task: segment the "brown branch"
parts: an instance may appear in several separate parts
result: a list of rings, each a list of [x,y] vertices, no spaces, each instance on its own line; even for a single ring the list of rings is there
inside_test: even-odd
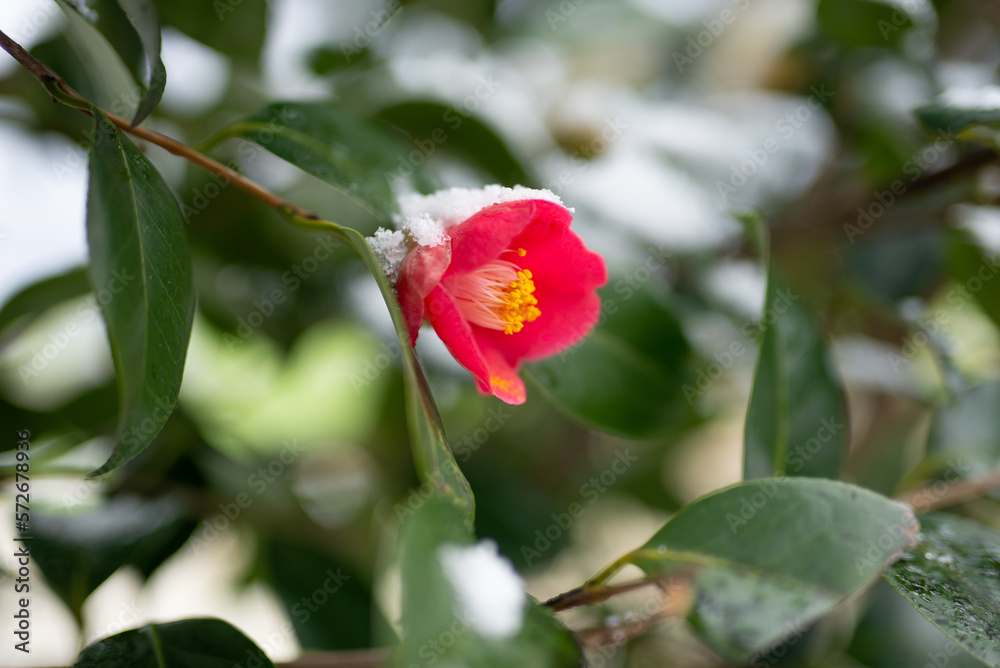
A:
[[[158,146],[175,155],[179,156],[200,167],[219,176],[273,208],[306,219],[319,220],[318,216],[292,204],[228,167],[161,133],[141,127],[132,127],[128,121],[112,114],[104,112],[111,122],[121,129]]]
[[[139,126],[133,127],[130,122],[114,114],[101,110],[109,120],[122,130],[162,148],[220,177],[273,208],[285,214],[309,220],[318,220],[318,216],[292,204],[230,168],[161,133]],[[70,87],[62,77],[34,57],[0,30],[0,46],[43,84],[55,100],[71,106],[88,115],[92,115],[91,108],[98,109]]]
[[[690,572],[685,572],[629,582],[620,585],[604,586],[591,586],[585,585],[560,594],[546,601],[543,605],[552,608],[556,613],[585,605],[595,604],[617,595],[633,591],[652,585],[657,586],[665,590],[672,587],[687,585],[690,580]]]
[[[6,51],[20,64],[34,76],[42,82],[51,81],[59,81],[65,84],[65,82],[59,75],[35,58],[22,47],[0,30],[0,46]],[[67,86],[67,92],[72,91]]]
[[[633,639],[644,634],[654,627],[668,620],[682,617],[689,612],[692,602],[689,574],[685,573],[683,577],[677,576],[631,583],[629,587],[623,586],[617,589],[622,590],[636,589],[643,584],[660,584],[663,590],[657,609],[651,611],[643,617],[619,625],[594,627],[575,632],[576,639],[584,647],[593,648],[611,645],[621,646]],[[679,591],[673,591],[664,586],[667,582],[671,586],[684,587]]]
[[[964,480],[951,485],[943,491],[935,491],[932,485],[928,485],[916,491],[897,496],[896,500],[906,503],[920,513],[943,509],[963,502],[979,498],[1000,487],[1000,469],[979,478]]]

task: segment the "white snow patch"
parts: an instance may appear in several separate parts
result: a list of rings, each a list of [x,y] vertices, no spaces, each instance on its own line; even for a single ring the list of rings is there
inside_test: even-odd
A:
[[[407,251],[404,233],[398,230],[394,231],[379,228],[373,236],[366,238],[380,261],[381,267],[385,274],[394,283],[398,275],[399,269]]]
[[[485,207],[499,203],[532,199],[540,199],[563,205],[561,198],[549,190],[532,189],[521,186],[510,188],[494,184],[477,189],[455,187],[438,191],[429,195],[409,194],[399,198],[401,212],[397,217],[397,222],[424,215],[441,222],[446,229],[464,221]]]
[[[949,211],[950,217],[955,220],[957,226],[968,230],[977,242],[992,254],[1000,253],[1000,208],[987,206],[957,205]]]
[[[438,550],[438,558],[446,577],[456,593],[459,603],[464,607],[474,631],[484,638],[499,640],[511,637],[519,632],[523,624],[526,602],[525,584],[507,559],[499,555],[497,545],[494,541],[485,539],[472,546],[444,545]]]
[[[975,110],[990,109],[1000,109],[1000,87],[994,86],[987,86],[980,88],[953,88],[944,92],[939,98],[941,103],[952,108]]]
[[[402,222],[401,229],[410,236],[413,241],[422,246],[436,246],[442,244],[448,237],[441,221],[433,218],[427,212],[408,218]]]

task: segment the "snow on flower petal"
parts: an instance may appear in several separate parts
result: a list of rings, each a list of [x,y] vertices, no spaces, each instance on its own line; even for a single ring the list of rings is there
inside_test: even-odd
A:
[[[436,246],[441,244],[446,240],[447,236],[442,222],[425,213],[405,218],[400,227],[418,246]]]
[[[368,237],[369,244],[379,259],[383,271],[389,278],[393,283],[397,278],[400,266],[407,253],[404,235],[402,231],[391,231],[380,227],[372,237]]]
[[[454,590],[463,613],[468,616],[472,629],[482,637],[494,640],[502,640],[516,635],[522,628],[527,600],[524,582],[507,559],[499,555],[497,545],[493,540],[485,539],[474,545],[464,546],[445,544],[438,549],[438,559],[447,580]]]
[[[399,201],[401,212],[396,221],[402,221],[412,217],[426,215],[441,222],[447,229],[467,219],[487,206],[499,203],[522,200],[546,200],[562,205],[562,200],[555,194],[548,190],[527,188],[522,186],[504,187],[497,185],[490,185],[480,189],[472,189],[455,187],[439,191],[429,195],[412,194],[401,197]]]

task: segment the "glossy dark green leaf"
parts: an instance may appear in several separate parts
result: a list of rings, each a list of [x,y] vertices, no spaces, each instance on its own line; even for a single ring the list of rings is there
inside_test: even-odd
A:
[[[971,469],[973,464],[986,468],[993,468],[1000,460],[1000,413],[997,409],[1000,404],[1000,383],[989,383],[966,390],[956,395],[953,400],[936,410],[927,439],[927,456],[935,459],[943,467]]]
[[[961,647],[991,666],[1000,666],[1000,533],[979,523],[943,513],[921,515],[921,528],[918,545],[906,551],[900,560],[885,574],[885,578],[925,617]]]
[[[28,535],[32,536],[30,549],[33,560],[44,574],[47,582],[79,619],[85,599],[112,574],[125,565],[136,566],[145,578],[179,548],[195,528],[195,523],[184,516],[178,503],[168,498],[148,501],[133,497],[116,497],[98,509],[58,516],[45,514],[32,510]]]
[[[861,290],[888,303],[897,303],[908,297],[918,297],[927,293],[940,279],[947,253],[947,245],[944,234],[938,229],[914,230],[919,213],[907,214],[900,210],[895,211],[901,215],[902,223],[895,233],[877,234],[887,232],[889,221],[882,221],[882,230],[869,234],[851,222],[848,233],[852,243],[842,253],[847,276]]]
[[[279,102],[229,126],[214,137],[214,141],[236,136],[255,142],[274,154],[345,193],[384,222],[398,209],[392,186],[396,178],[408,179],[416,168],[404,155],[404,149],[392,137],[370,122],[356,117],[334,102],[310,103]]]
[[[992,87],[982,90],[981,100],[977,101],[973,90],[967,93],[968,100],[957,101],[953,99],[941,98],[916,110],[915,115],[929,130],[957,133],[983,126],[995,129],[1000,127],[1000,109],[993,100],[997,90]]]
[[[380,111],[376,116],[398,127],[411,136],[410,154],[417,158],[421,153],[428,158],[439,152],[457,155],[468,163],[481,169],[505,186],[530,185],[534,181],[524,166],[514,155],[495,131],[473,115],[474,110],[460,106],[454,107],[431,101],[415,101],[394,105]],[[478,106],[478,98],[472,97]]]
[[[35,316],[60,303],[86,294],[90,289],[86,269],[81,267],[53,276],[48,277],[24,288],[9,299],[0,310],[0,330],[4,329],[14,321],[26,315]]]
[[[161,37],[159,23],[152,0],[86,0],[86,2],[61,2],[64,11],[75,13],[91,23],[104,37],[130,72],[139,90],[121,92],[121,97],[111,105],[110,112],[123,115],[137,103],[132,121],[133,125],[139,124],[156,108],[162,96],[166,81],[166,71],[160,56]]]
[[[87,646],[76,659],[72,668],[231,668],[235,666],[250,668],[275,668],[267,655],[239,630],[219,619],[189,619],[170,623],[151,624],[111,636]]]
[[[818,24],[822,31],[845,45],[852,46],[871,46],[880,47],[896,45],[915,24],[903,6],[877,0],[821,0],[817,8]]]
[[[612,281],[610,285],[626,287],[627,291],[613,292],[609,287],[601,291],[605,306],[603,321],[592,334],[575,347],[560,354],[525,367],[525,374],[557,404],[571,415],[593,427],[626,437],[643,438],[681,426],[691,416],[691,406],[684,394],[690,348],[677,319],[661,299],[648,289],[633,289],[621,281]]]
[[[791,631],[805,627],[877,578],[913,540],[918,526],[908,507],[865,489],[834,481],[803,478],[784,478],[746,482],[706,496],[681,509],[648,543],[626,559],[652,575],[691,573],[695,597],[690,619],[705,640],[724,657],[738,661],[769,647]]]
[[[100,295],[107,294],[107,299],[99,299],[107,325],[119,388],[120,421],[115,446],[110,458],[94,475],[109,472],[143,450],[158,434],[172,411],[179,391],[193,319],[194,301],[190,260],[181,211],[166,184],[145,157],[98,111],[95,117],[95,141],[91,152],[87,220],[93,290]]]
[[[864,610],[853,631],[848,650],[851,658],[866,668],[983,668],[983,663],[966,652],[957,644],[944,636],[900,595],[887,581],[883,580],[874,584],[864,595]],[[801,665],[815,665],[815,661],[803,661]],[[778,663],[782,667],[796,664]]]
[[[831,367],[823,337],[797,294],[770,272],[763,314],[758,326],[764,329],[760,341],[760,351],[745,426],[744,479],[785,475],[838,478],[848,441],[846,402],[843,390]]]
[[[371,585],[329,555],[309,547],[271,540],[264,548],[268,574],[276,592],[284,603],[301,646],[310,650],[335,650],[362,649],[375,646],[376,639],[388,636],[388,625],[372,601]]]
[[[153,0],[117,0],[138,35],[144,52],[144,58],[138,73],[146,89],[132,120],[132,125],[140,124],[158,106],[165,88],[167,73],[160,56],[161,44],[161,31]]]
[[[463,520],[462,513],[447,499],[437,495],[427,498],[419,508],[404,518],[401,533],[403,598],[401,618],[403,637],[396,664],[402,666],[427,664],[431,658],[445,666],[467,665],[480,667],[544,666],[548,668],[573,667],[580,665],[580,652],[570,632],[557,621],[550,610],[526,597],[523,622],[519,631],[502,638],[484,637],[475,618],[460,602],[443,569],[440,556],[442,547],[467,547],[473,544],[474,536]]]
[[[238,58],[254,61],[258,59],[264,43],[267,24],[267,0],[224,0],[207,2],[203,0],[155,0],[155,4],[164,24],[172,26],[221,53]]]

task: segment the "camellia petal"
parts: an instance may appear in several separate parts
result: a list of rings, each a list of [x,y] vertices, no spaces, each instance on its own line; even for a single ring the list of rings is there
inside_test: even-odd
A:
[[[451,296],[440,286],[436,286],[427,297],[426,304],[427,317],[435,331],[458,362],[467,369],[483,383],[489,385],[490,372],[471,325],[461,313]]]
[[[485,348],[484,354],[490,373],[488,388],[492,394],[508,404],[521,405],[526,399],[526,389],[523,381],[518,375],[515,369],[504,357],[501,352],[493,348]]]

